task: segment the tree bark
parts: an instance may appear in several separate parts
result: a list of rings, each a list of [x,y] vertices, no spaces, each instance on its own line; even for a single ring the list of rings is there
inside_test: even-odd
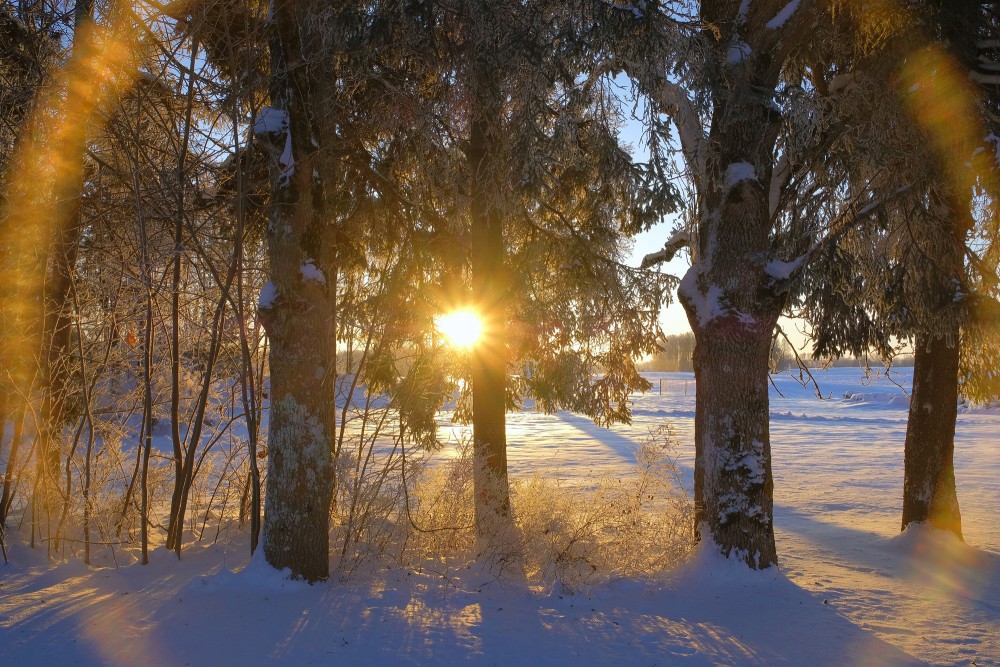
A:
[[[934,527],[947,530],[962,538],[961,517],[957,494],[953,459],[958,397],[957,384],[959,357],[958,327],[954,326],[950,337],[942,336],[918,336],[915,346],[913,386],[904,449],[904,470],[902,527],[903,531],[912,523],[927,523]]]
[[[329,577],[329,510],[333,489],[333,463],[330,447],[334,426],[333,386],[334,361],[327,343],[334,335],[333,314],[321,294],[309,293],[319,290],[297,289],[292,280],[281,280],[280,275],[290,272],[274,262],[288,244],[272,237],[272,275],[286,285],[280,301],[266,310],[263,319],[271,343],[270,364],[271,393],[268,472],[263,525],[263,545],[267,561],[277,569],[291,568],[293,577],[313,582]]]
[[[315,123],[322,111],[314,106],[319,95],[313,64],[298,60],[306,55],[302,42],[311,35],[306,26],[320,25],[311,3],[275,2],[274,31],[272,42],[272,104],[286,113],[286,129],[274,137],[276,146],[291,146],[273,165],[273,201],[268,240],[271,279],[260,307],[260,317],[270,340],[270,394],[269,453],[263,527],[263,550],[268,563],[278,569],[290,568],[292,576],[312,582],[329,578],[330,507],[334,486],[332,444],[335,425],[336,325],[335,293],[336,273],[333,262],[336,240],[332,225],[322,213],[322,191],[314,161],[323,141]]]
[[[767,204],[765,191],[756,180],[744,180],[731,189],[706,232],[717,241],[704,244],[705,255],[691,267],[678,292],[695,335],[694,369],[696,384],[695,452],[695,535],[700,539],[711,539],[723,554],[737,556],[757,570],[777,563],[773,524],[773,489],[769,427],[768,369],[771,337],[783,300],[770,293],[759,263],[752,260],[767,239]]]
[[[508,288],[504,276],[504,240],[502,215],[497,205],[498,187],[495,179],[497,166],[493,164],[491,146],[492,137],[488,121],[480,117],[472,123],[469,156],[472,172],[472,201],[471,252],[472,295],[483,324],[483,334],[472,355],[472,369],[475,513],[478,538],[487,542],[495,538],[510,520],[509,486],[507,468],[505,420],[506,410],[506,292]]]
[[[776,27],[770,23],[785,4],[780,2],[752,3],[741,17],[734,2],[702,2],[702,16],[711,27],[704,36],[714,43],[716,85],[711,86],[712,110],[704,145],[705,157],[690,147],[688,157],[698,188],[697,244],[692,250],[693,263],[677,290],[695,336],[694,370],[696,382],[695,461],[695,534],[699,539],[710,540],[722,554],[740,559],[755,570],[777,564],[774,534],[768,386],[769,356],[773,330],[787,298],[775,279],[766,272],[765,265],[779,248],[773,237],[768,197],[781,118],[772,103],[783,63],[801,35],[814,7],[803,4]]]

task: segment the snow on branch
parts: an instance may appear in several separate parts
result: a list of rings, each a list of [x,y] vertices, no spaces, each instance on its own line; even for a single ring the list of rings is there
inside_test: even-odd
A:
[[[690,245],[690,237],[686,230],[681,229],[674,232],[667,241],[662,249],[656,252],[645,255],[642,260],[640,267],[644,269],[659,264],[671,261],[679,250]]]
[[[736,36],[727,48],[725,65],[729,67],[735,66],[749,59],[752,54],[752,49],[749,44],[737,37]]]
[[[286,187],[295,170],[295,165],[289,115],[287,110],[266,106],[261,108],[255,120],[253,130],[255,135],[269,138],[265,143],[274,154],[281,168],[279,179],[279,187]],[[277,153],[277,145],[282,135],[284,135],[284,140],[280,153]]]
[[[315,282],[322,285],[326,285],[326,277],[322,270],[315,264],[315,260],[311,259],[306,259],[300,266],[300,273],[303,281],[308,282]]]
[[[283,109],[278,109],[268,106],[264,106],[259,112],[256,118],[253,130],[255,134],[279,134],[287,129],[289,122],[288,112]]]
[[[261,290],[258,302],[258,307],[260,310],[264,310],[272,308],[278,296],[277,288],[273,282],[267,281]]]
[[[747,162],[736,162],[728,165],[724,177],[723,188],[728,191],[744,180],[757,180],[756,170],[754,166]]]
[[[786,153],[782,153],[779,157],[772,171],[768,200],[769,216],[773,217],[777,211],[781,199],[781,195],[790,180],[792,171],[790,162]]]
[[[797,9],[800,3],[800,0],[791,0],[779,11],[777,15],[766,24],[766,28],[773,30],[781,28]]]
[[[885,197],[871,201],[859,209],[852,204],[831,223],[827,235],[818,240],[801,255],[790,262],[772,261],[765,266],[764,270],[777,283],[789,283],[797,278],[808,264],[825,249],[838,242],[846,233],[855,228],[864,220],[891,201],[911,190],[911,185],[906,185]]]
[[[855,72],[851,71],[849,72],[842,72],[834,75],[828,84],[828,89],[830,93],[836,93],[849,91],[856,86],[857,77]]]
[[[737,13],[735,22],[737,26],[746,23],[748,17],[750,5],[750,0],[741,0]]]
[[[684,156],[689,168],[694,174],[696,183],[702,184],[706,166],[706,138],[696,111],[686,92],[681,86],[669,81],[663,81],[656,92],[657,101],[661,111],[671,116],[678,131]]]
[[[611,0],[599,0],[605,5],[611,9],[630,12],[635,19],[643,19],[648,7],[646,0],[638,0],[634,3],[615,2]]]
[[[787,280],[795,274],[804,264],[808,256],[804,254],[790,262],[784,262],[777,260],[773,260],[767,264],[764,268],[765,273],[776,280]]]

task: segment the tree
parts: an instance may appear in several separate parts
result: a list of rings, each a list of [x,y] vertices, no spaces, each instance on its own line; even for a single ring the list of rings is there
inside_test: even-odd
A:
[[[840,257],[839,247],[848,231],[868,228],[896,193],[867,184],[845,188],[847,161],[844,133],[855,120],[850,110],[859,92],[853,72],[871,58],[871,39],[891,30],[893,16],[880,4],[869,13],[861,29],[851,21],[871,7],[851,8],[825,2],[704,2],[674,7],[674,13],[609,8],[609,18],[624,37],[617,53],[622,66],[650,101],[647,117],[652,153],[659,156],[662,173],[686,179],[694,195],[686,217],[659,252],[646,257],[644,266],[668,260],[685,247],[693,262],[677,290],[695,337],[694,367],[697,384],[695,439],[695,530],[723,554],[737,556],[754,569],[776,564],[773,527],[773,488],[768,421],[767,369],[778,316],[798,304],[802,293],[830,294],[821,280],[813,284],[811,267],[824,256]],[[835,299],[838,310],[875,340],[882,334],[856,301]],[[637,36],[655,47],[636,55]]]
[[[973,201],[975,190],[985,188],[991,198],[997,197],[996,174],[998,165],[977,155],[991,148],[981,117],[982,102],[978,91],[966,86],[965,79],[975,80],[982,62],[977,42],[995,34],[998,14],[995,4],[969,1],[960,3],[930,3],[931,25],[941,43],[955,55],[934,54],[933,45],[913,55],[914,65],[926,70],[913,78],[927,92],[913,100],[912,111],[917,125],[931,141],[935,186],[930,195],[930,211],[937,219],[937,253],[923,245],[929,259],[927,296],[944,317],[928,327],[922,321],[915,337],[914,378],[904,451],[904,471],[902,529],[915,522],[924,522],[962,536],[953,460],[963,322],[968,333],[972,319],[984,315],[976,310],[990,302],[994,313],[998,305],[989,291],[996,283],[996,263],[988,261],[970,265],[968,241],[977,224]],[[987,215],[996,219],[995,205]],[[941,107],[949,109],[942,118]]]
[[[260,313],[271,343],[271,406],[269,432],[270,451],[263,528],[263,549],[268,562],[277,569],[290,568],[293,576],[312,582],[328,578],[329,569],[329,511],[333,490],[331,444],[334,431],[334,384],[336,371],[335,232],[324,216],[323,179],[330,177],[318,169],[319,150],[331,140],[330,128],[321,126],[322,93],[334,79],[321,73],[333,54],[323,47],[323,31],[335,28],[318,2],[276,2],[272,20],[270,106],[259,120],[256,132],[272,138],[276,154],[272,164],[272,217],[267,231],[271,278],[260,295]]]
[[[472,417],[476,458],[476,515],[480,538],[488,542],[510,525],[506,456],[505,412],[525,392],[532,394],[539,408],[551,412],[562,407],[578,410],[605,424],[629,420],[627,397],[631,390],[648,386],[635,370],[633,358],[655,350],[658,314],[666,280],[624,266],[624,239],[677,205],[674,188],[650,178],[645,166],[634,164],[618,138],[619,108],[609,89],[611,71],[601,59],[607,41],[594,16],[559,2],[465,2],[442,11],[442,26],[456,26],[442,41],[448,44],[444,66],[456,68],[460,102],[455,108],[453,135],[463,137],[464,171],[468,178],[469,277],[472,303],[484,321],[484,338],[471,355]],[[521,376],[516,383],[507,379],[513,372]]]
[[[330,510],[337,480],[334,464],[345,429],[343,418],[336,438],[337,332],[348,332],[340,313],[372,322],[382,317],[365,309],[389,308],[393,326],[367,332],[368,337],[383,336],[360,376],[368,380],[367,392],[393,394],[401,389],[393,355],[399,345],[418,344],[429,334],[426,326],[408,329],[414,286],[421,282],[428,237],[445,232],[450,224],[433,207],[412,196],[414,190],[425,192],[441,171],[428,174],[417,167],[425,162],[438,167],[435,158],[442,150],[427,139],[440,121],[434,89],[448,87],[427,41],[426,7],[391,5],[370,12],[365,5],[285,2],[276,5],[271,22],[270,106],[259,113],[254,131],[271,152],[271,215],[267,236],[271,278],[260,294],[259,312],[270,342],[270,416],[268,472],[263,531],[264,557],[276,568],[291,568],[293,576],[313,581],[328,577]],[[408,436],[419,441],[432,421],[424,411],[400,408]],[[371,284],[382,298],[371,299]]]
[[[817,351],[863,353],[871,344],[887,355],[890,335],[912,338],[915,350],[913,387],[904,449],[903,526],[924,521],[962,536],[953,460],[959,384],[964,380],[972,392],[986,387],[965,370],[967,358],[989,358],[995,341],[980,321],[995,311],[996,261],[978,240],[995,236],[996,169],[984,124],[984,98],[973,82],[989,80],[978,68],[988,59],[992,4],[976,2],[949,3],[925,2],[896,9],[896,30],[876,47],[879,56],[856,75],[879,88],[894,88],[894,98],[875,101],[858,97],[860,112],[867,120],[856,125],[852,140],[865,146],[848,167],[852,183],[869,180],[879,172],[890,175],[877,183],[883,194],[898,193],[874,229],[853,231],[843,242],[839,257],[830,257],[820,272],[827,285],[808,299],[818,326]],[[851,326],[842,325],[848,309]],[[977,213],[977,192],[982,203]]]
[[[17,152],[7,165],[4,184],[6,200],[2,247],[5,278],[3,342],[13,390],[27,402],[35,400],[35,379],[41,380],[40,405],[32,406],[39,436],[32,504],[32,528],[40,528],[39,519],[44,516],[50,524],[58,492],[63,419],[62,406],[69,388],[66,382],[72,350],[70,343],[70,297],[80,230],[79,210],[86,130],[93,124],[96,110],[109,108],[108,100],[131,81],[134,72],[132,27],[113,6],[105,15],[106,25],[98,25],[90,20],[91,4],[82,1],[74,7],[72,54],[62,66],[46,73],[45,81],[32,102],[34,113],[16,138]],[[40,17],[36,30],[54,30]],[[58,545],[58,529],[49,546]],[[43,40],[55,39],[50,31]],[[35,21],[36,12],[27,12]],[[67,462],[66,477],[71,478]]]
[[[665,18],[652,13],[616,11],[614,20],[646,33],[660,47],[654,60],[625,53],[622,64],[651,101],[653,135],[668,138],[669,128],[658,119],[662,113],[674,123],[696,198],[689,227],[668,240],[663,254],[651,261],[667,259],[683,246],[690,249],[692,264],[677,289],[696,340],[693,363],[696,381],[695,476],[695,533],[724,554],[739,558],[755,569],[776,564],[767,379],[773,329],[787,302],[790,272],[777,269],[794,265],[813,242],[814,221],[782,217],[781,198],[789,189],[790,177],[804,159],[793,140],[778,143],[783,131],[795,140],[802,129],[782,127],[786,109],[797,102],[785,85],[786,72],[821,17],[817,3],[776,1],[745,3],[705,1],[695,6],[696,21],[684,23],[683,10]]]

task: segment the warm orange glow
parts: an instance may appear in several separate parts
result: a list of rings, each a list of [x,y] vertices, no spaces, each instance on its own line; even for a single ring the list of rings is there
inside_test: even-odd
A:
[[[951,186],[959,193],[968,193],[990,175],[981,163],[988,155],[982,154],[980,160],[972,161],[987,132],[980,121],[980,106],[975,87],[969,82],[967,73],[950,53],[939,47],[930,45],[911,54],[901,71],[901,85],[906,92],[905,99],[919,126],[926,132],[940,159],[947,161],[947,172],[952,180]]]
[[[435,317],[435,327],[438,332],[444,335],[450,345],[455,348],[467,350],[473,348],[482,335],[483,328],[481,319],[476,313],[470,310],[460,310]]]
[[[0,324],[0,339],[5,341],[10,366],[4,370],[20,391],[29,394],[41,341],[42,293],[52,239],[67,222],[67,202],[78,197],[80,192],[66,188],[75,185],[81,163],[79,152],[83,146],[83,133],[100,108],[110,106],[132,84],[137,68],[138,51],[135,29],[118,11],[109,11],[108,25],[98,25],[88,22],[78,28],[70,60],[52,75],[50,85],[40,91],[33,115],[25,123],[21,131],[22,139],[3,179],[9,184],[8,217],[0,234],[0,310],[5,314]]]

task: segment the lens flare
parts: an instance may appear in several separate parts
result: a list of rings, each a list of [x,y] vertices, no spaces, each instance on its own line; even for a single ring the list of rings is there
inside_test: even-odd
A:
[[[438,332],[444,335],[450,345],[455,348],[467,350],[472,349],[481,337],[483,330],[482,321],[476,313],[470,310],[460,310],[435,317],[435,327]]]
[[[2,179],[7,185],[8,201],[3,212],[6,217],[0,233],[0,334],[7,374],[19,393],[30,395],[37,368],[35,364],[42,344],[43,291],[53,240],[62,234],[68,221],[70,207],[79,204],[86,128],[98,114],[99,109],[109,107],[133,82],[137,69],[137,32],[120,10],[108,11],[107,26],[88,21],[77,28],[72,58],[51,76],[51,84],[41,90],[32,115],[24,122],[20,132],[22,139]]]

